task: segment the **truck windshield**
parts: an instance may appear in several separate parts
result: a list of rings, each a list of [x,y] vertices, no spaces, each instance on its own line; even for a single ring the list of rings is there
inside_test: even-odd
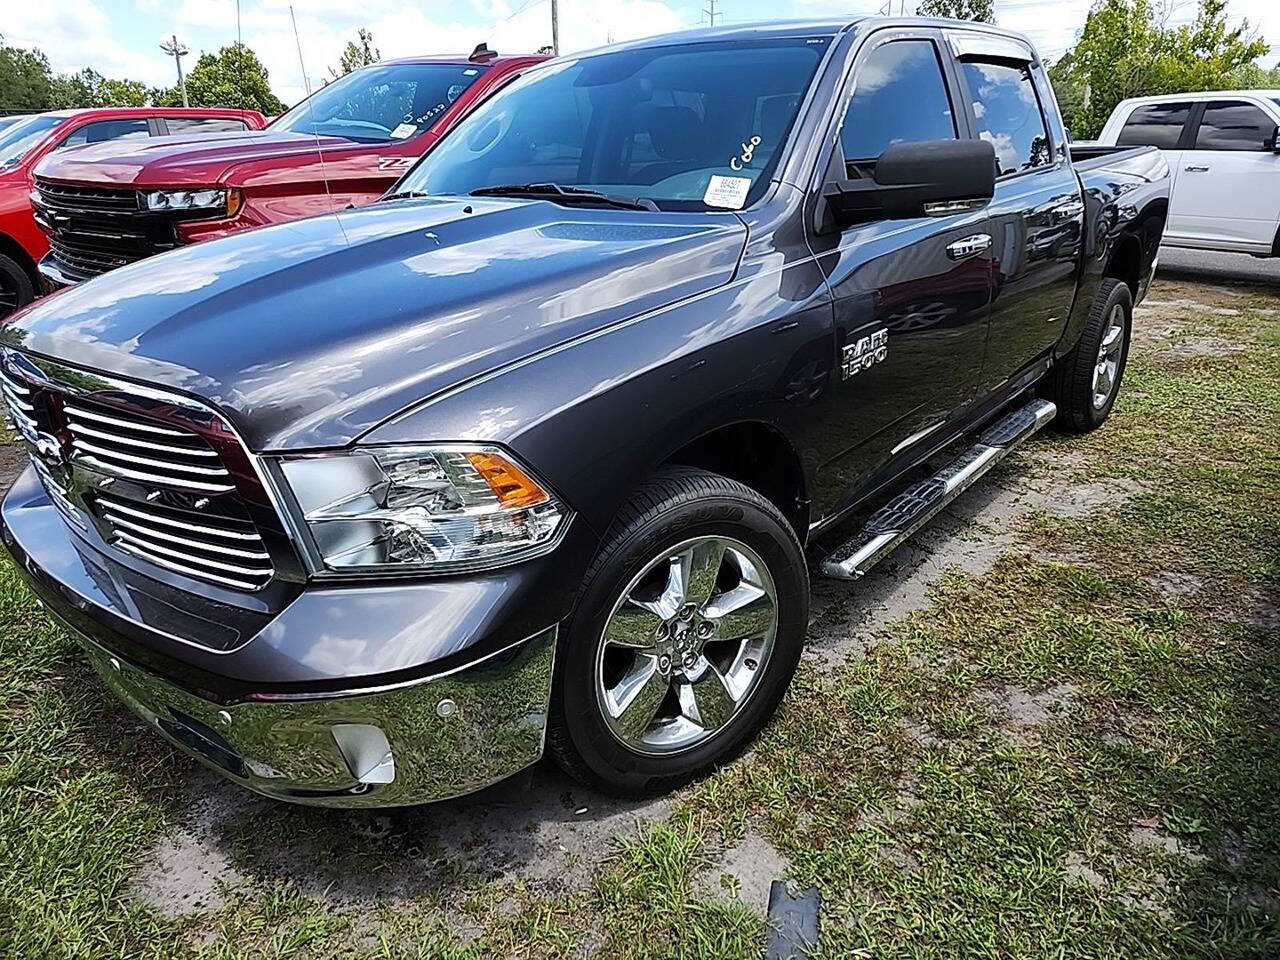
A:
[[[659,46],[615,51],[538,67],[471,113],[397,185],[394,192],[460,196],[478,192],[518,196],[522,185],[533,198],[590,204],[582,190],[665,209],[738,209],[753,201],[767,184],[828,43],[828,39],[788,38]]]
[[[24,155],[51,130],[66,120],[66,116],[48,115],[34,115],[0,129],[0,169],[6,169],[19,163]]]
[[[481,65],[440,63],[405,63],[378,65],[356,71],[328,85],[281,116],[272,126],[273,130],[341,137],[355,141],[372,143],[406,139],[429,127],[487,68]]]

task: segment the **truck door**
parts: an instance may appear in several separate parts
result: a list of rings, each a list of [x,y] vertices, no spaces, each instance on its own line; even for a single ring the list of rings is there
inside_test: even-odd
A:
[[[991,285],[991,238],[984,210],[913,219],[864,223],[814,235],[810,241],[833,295],[836,357],[833,388],[826,392],[818,430],[821,457],[814,500],[815,518],[839,508],[874,471],[941,430],[951,412],[968,401],[982,362]],[[818,164],[823,171],[845,167],[850,178],[873,176],[876,158],[892,144],[958,138],[955,77],[943,55],[940,32],[887,30],[872,35],[859,51],[837,114],[839,133],[832,137],[834,160]]]
[[[1215,247],[1261,253],[1271,251],[1280,221],[1280,158],[1273,148],[1276,120],[1256,104],[1238,100],[1214,100],[1203,105],[1191,145],[1179,157],[1174,203],[1171,207],[1171,231],[1176,225],[1178,238]]]
[[[980,395],[992,393],[1044,355],[1060,340],[1073,300],[1083,238],[1084,206],[1079,182],[1071,165],[1055,109],[1053,130],[1047,120],[1048,87],[1029,47],[1011,38],[988,37],[967,46],[953,42],[966,92],[966,103],[978,136],[994,145],[998,164],[996,193],[989,211],[995,263],[995,287]]]

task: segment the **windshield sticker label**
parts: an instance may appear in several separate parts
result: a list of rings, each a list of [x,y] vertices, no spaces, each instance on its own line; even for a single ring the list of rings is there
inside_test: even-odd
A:
[[[378,157],[378,167],[379,171],[400,170],[408,168],[413,162],[414,158],[408,157]]]
[[[754,150],[761,144],[761,137],[757,136],[753,136],[749,141],[742,143],[740,155],[731,159],[730,164],[731,168],[735,171],[740,171],[751,164],[754,154]]]
[[[417,132],[418,128],[415,124],[409,123],[400,123],[390,134],[391,138],[396,139],[405,139]]]
[[[741,209],[744,205],[752,184],[751,178],[712,175],[702,201],[709,206],[728,209]]]

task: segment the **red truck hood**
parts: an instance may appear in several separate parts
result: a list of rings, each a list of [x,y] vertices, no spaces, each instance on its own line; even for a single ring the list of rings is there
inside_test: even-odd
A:
[[[235,166],[247,162],[291,157],[315,152],[318,145],[328,150],[340,148],[371,149],[367,144],[355,144],[347,139],[266,130],[208,135],[195,138],[168,137],[145,141],[111,141],[52,153],[35,168],[36,175],[52,179],[103,186],[193,186],[220,183]]]

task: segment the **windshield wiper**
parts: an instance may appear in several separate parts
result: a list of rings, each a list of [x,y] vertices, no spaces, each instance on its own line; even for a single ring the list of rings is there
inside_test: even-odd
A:
[[[379,202],[384,202],[402,199],[417,198],[424,198],[430,195],[424,191],[407,190],[393,193],[381,197]]]
[[[505,196],[541,199],[567,204],[595,204],[624,209],[658,211],[658,205],[648,198],[633,199],[614,196],[586,189],[552,183],[531,183],[494,186],[472,190],[470,196]]]

